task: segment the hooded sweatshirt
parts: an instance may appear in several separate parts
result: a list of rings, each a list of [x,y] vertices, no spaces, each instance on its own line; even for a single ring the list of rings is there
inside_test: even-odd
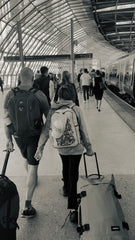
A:
[[[79,128],[81,141],[80,142],[77,146],[65,148],[58,149],[59,154],[62,155],[79,155],[83,153],[84,149],[84,146],[87,151],[91,151],[92,147],[89,138],[86,128],[82,113],[80,107],[76,106],[78,105],[73,105],[73,101],[71,100],[63,100],[58,103],[54,103],[51,108],[48,114],[45,125],[42,130],[38,146],[39,148],[43,149],[43,148],[49,137],[50,125],[51,121],[51,117],[55,111],[63,106],[67,107],[65,106],[74,106],[73,107],[74,112],[75,111],[77,117]]]

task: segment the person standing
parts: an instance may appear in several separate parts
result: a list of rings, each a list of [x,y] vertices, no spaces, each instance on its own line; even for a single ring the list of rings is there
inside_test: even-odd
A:
[[[26,67],[21,70],[20,75],[21,84],[20,86],[9,91],[6,96],[4,104],[5,122],[5,132],[7,140],[7,150],[12,151],[13,149],[13,137],[20,150],[22,155],[26,160],[27,179],[25,205],[21,215],[21,217],[26,218],[34,217],[36,215],[36,211],[32,204],[32,200],[34,192],[36,187],[37,181],[37,174],[39,162],[38,163],[34,157],[38,144],[38,142],[43,125],[43,118],[42,120],[43,114],[46,118],[49,111],[49,107],[48,103],[47,98],[43,92],[32,88],[34,76],[33,72],[30,68]]]
[[[103,94],[104,91],[102,87],[101,86],[102,82],[103,84],[102,76],[99,70],[96,70],[96,74],[94,80],[94,91],[96,102],[96,106],[99,112],[101,111],[101,106]]]
[[[59,127],[62,127],[63,123],[60,118],[57,123],[58,131],[58,132],[54,130],[54,133],[51,134],[56,136],[56,140],[57,141],[61,141],[61,146],[58,150],[60,156],[62,161],[62,172],[64,184],[63,189],[63,196],[68,196],[68,204],[67,208],[70,209],[70,221],[74,223],[77,223],[78,214],[77,209],[78,209],[77,194],[77,184],[79,176],[79,167],[80,161],[85,147],[87,155],[92,156],[94,153],[92,149],[92,147],[87,131],[83,117],[80,107],[74,104],[72,100],[72,94],[70,90],[67,85],[64,85],[60,87],[58,92],[59,102],[52,105],[47,118],[46,122],[39,139],[38,147],[35,156],[38,162],[41,159],[43,152],[44,147],[49,137],[49,132],[51,125],[51,119],[54,115],[56,110],[61,109],[67,108],[69,109],[72,107],[78,123],[78,129],[80,136],[80,140],[77,144],[77,145],[71,147],[69,143],[68,147],[64,147],[63,145],[69,141],[71,144],[71,137],[73,141],[72,135],[72,130],[71,130],[70,123],[65,130],[65,135],[63,135],[60,140],[60,136],[58,136],[61,131],[60,131]],[[68,132],[69,129],[70,133],[70,134],[66,132]],[[56,135],[58,133],[57,137]]]
[[[83,98],[85,104],[87,99],[88,101],[89,99],[89,94],[90,80],[90,76],[87,69],[84,69],[84,71],[81,76],[80,78],[83,92]]]

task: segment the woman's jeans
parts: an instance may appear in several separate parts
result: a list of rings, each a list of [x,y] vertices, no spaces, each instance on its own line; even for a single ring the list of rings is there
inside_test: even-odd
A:
[[[68,209],[76,209],[78,208],[77,197],[77,184],[79,176],[79,165],[81,158],[82,155],[60,155],[62,160],[62,167],[63,167],[62,171],[64,184],[64,188],[68,191]]]

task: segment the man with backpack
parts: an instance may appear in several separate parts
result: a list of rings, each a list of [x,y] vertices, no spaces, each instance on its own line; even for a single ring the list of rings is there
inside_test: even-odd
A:
[[[34,81],[34,85],[33,86],[42,91],[47,97],[49,105],[51,104],[51,100],[53,99],[54,91],[54,86],[53,82],[50,78],[49,74],[48,73],[48,68],[46,66],[42,66],[40,70],[41,74],[41,76],[37,79]]]
[[[38,144],[39,137],[43,126],[44,125],[42,117],[44,116],[47,117],[49,109],[47,98],[41,91],[36,89],[32,88],[34,76],[33,72],[30,68],[26,67],[21,70],[20,75],[21,85],[18,87],[13,89],[8,92],[4,102],[5,120],[5,131],[7,139],[7,150],[11,151],[13,148],[13,140],[12,136],[14,136],[15,141],[19,148],[23,157],[27,160],[27,182],[26,199],[24,209],[22,213],[21,217],[28,218],[36,216],[36,211],[32,205],[32,199],[37,182],[37,177],[38,163],[34,157]]]

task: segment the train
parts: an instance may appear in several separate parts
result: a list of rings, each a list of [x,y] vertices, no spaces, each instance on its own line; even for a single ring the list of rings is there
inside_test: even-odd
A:
[[[118,59],[117,60],[117,61],[113,63],[109,66],[106,69],[106,80],[108,84],[112,84],[118,87],[122,93],[126,92],[130,93],[135,99],[135,53],[131,53],[133,54],[128,54]]]

